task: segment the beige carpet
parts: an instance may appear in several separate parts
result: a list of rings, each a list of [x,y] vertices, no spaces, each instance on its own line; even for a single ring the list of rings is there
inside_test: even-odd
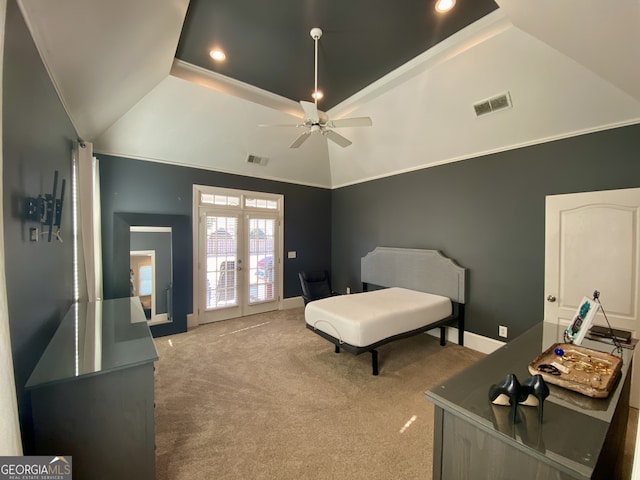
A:
[[[432,471],[433,405],[424,398],[424,392],[483,357],[480,353],[452,344],[440,347],[437,339],[424,334],[380,347],[380,376],[371,376],[370,355],[334,354],[333,345],[305,328],[302,309],[293,309],[205,325],[183,334],[155,339],[160,358],[156,365],[156,480],[231,479],[385,479],[430,479]],[[625,453],[625,478],[630,478],[639,411],[631,409]]]
[[[160,358],[156,365],[156,467],[158,480],[207,479],[422,479],[431,477],[433,405],[425,399],[424,392],[482,357],[480,353],[452,344],[440,347],[436,338],[424,334],[380,347],[380,376],[371,376],[371,354],[356,356],[346,353],[335,354],[332,344],[306,329],[302,309],[293,309],[200,326],[188,333],[155,339]]]

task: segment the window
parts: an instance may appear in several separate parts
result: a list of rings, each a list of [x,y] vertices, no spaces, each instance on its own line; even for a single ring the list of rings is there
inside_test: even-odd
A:
[[[230,195],[206,193],[200,192],[200,205],[205,206],[210,205],[224,207],[239,207],[255,209],[270,210],[276,211],[280,210],[280,205],[278,199],[270,198],[275,196],[266,193],[264,197],[255,197],[255,192],[250,196],[240,191],[239,190],[237,195],[231,194]]]
[[[205,204],[220,206],[240,206],[240,196],[227,195],[209,194],[201,193],[200,200],[200,204]]]
[[[265,209],[278,210],[278,203],[276,200],[272,200],[259,198],[251,198],[245,197],[245,207],[249,207]]]
[[[153,269],[151,265],[139,266],[139,291],[138,295],[141,296],[151,295],[153,287],[153,280],[152,276],[153,272]]]

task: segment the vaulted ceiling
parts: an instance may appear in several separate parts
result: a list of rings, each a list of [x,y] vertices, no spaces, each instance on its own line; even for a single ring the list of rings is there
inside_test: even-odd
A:
[[[93,143],[96,152],[331,188],[587,132],[640,122],[640,3],[627,0],[611,0],[604,9],[601,0],[495,0],[460,0],[447,15],[434,12],[435,0],[392,2],[381,0],[275,0],[260,3],[253,0],[60,0],[53,2],[18,0],[52,81],[80,137]],[[308,32],[313,27],[323,28],[319,46],[318,84],[326,96],[317,104],[333,119],[356,116],[372,117],[373,127],[339,129],[353,144],[345,149],[314,134],[298,149],[288,147],[301,131],[295,128],[260,128],[260,124],[299,123],[303,113],[297,100],[310,100],[314,79],[314,43]],[[473,104],[508,91],[513,107],[477,118]],[[213,46],[225,49],[226,62],[216,64],[207,54]],[[265,166],[246,162],[249,154],[269,159]]]

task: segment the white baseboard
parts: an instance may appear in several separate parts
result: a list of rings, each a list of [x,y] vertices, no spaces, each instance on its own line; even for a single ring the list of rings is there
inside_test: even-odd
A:
[[[501,341],[486,337],[470,332],[464,332],[464,346],[482,353],[487,354],[492,353],[506,343]],[[281,303],[281,310],[304,307],[304,302],[302,296],[283,299]],[[453,327],[447,327],[446,332],[447,341],[454,343],[458,343],[458,329]],[[440,329],[436,328],[427,332],[429,334],[438,338],[440,337]]]
[[[506,344],[503,342],[487,337],[482,336],[471,332],[464,332],[464,346],[482,353],[487,354],[492,353],[499,348]],[[458,328],[447,327],[446,332],[446,340],[454,343],[458,343]],[[440,329],[436,328],[427,332],[429,334],[438,338],[440,337]]]
[[[281,303],[281,308],[282,310],[286,309],[290,309],[304,307],[304,301],[301,295],[297,297],[292,297],[283,299]]]
[[[640,428],[638,428],[637,431],[634,457],[631,480],[640,480]]]
[[[166,323],[170,323],[167,312],[162,314],[154,315],[153,319],[148,321],[148,325],[152,326],[155,325]]]

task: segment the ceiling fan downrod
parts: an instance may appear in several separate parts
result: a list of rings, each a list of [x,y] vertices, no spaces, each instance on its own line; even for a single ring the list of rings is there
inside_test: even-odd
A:
[[[315,79],[313,96],[316,106],[318,102],[318,88],[317,84],[318,70],[318,41],[322,35],[322,31],[319,27],[315,27],[310,30],[310,35],[314,41],[315,45]]]
[[[344,118],[330,121],[327,114],[318,110],[318,98],[322,95],[318,95],[318,41],[324,32],[319,28],[316,27],[311,29],[310,34],[315,43],[315,79],[314,84],[315,90],[312,96],[314,99],[315,103],[302,100],[299,102],[303,111],[303,124],[270,125],[274,126],[297,127],[304,127],[307,129],[296,138],[289,148],[298,148],[313,134],[320,134],[341,147],[348,147],[352,142],[332,129],[343,127],[350,127],[371,126],[373,121],[368,117],[362,117]]]

